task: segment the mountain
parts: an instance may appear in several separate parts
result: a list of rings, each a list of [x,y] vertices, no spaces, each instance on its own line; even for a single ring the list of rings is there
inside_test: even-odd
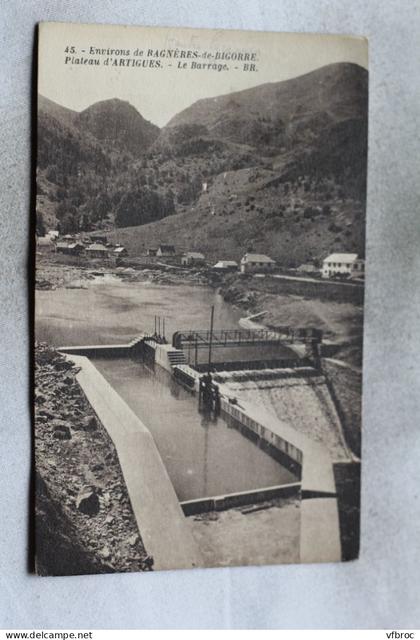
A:
[[[38,112],[40,113],[47,114],[52,117],[63,123],[63,124],[72,125],[77,114],[77,112],[71,109],[65,107],[39,94],[38,97]]]
[[[43,98],[39,103],[37,126],[37,230],[41,234],[48,229],[59,227],[62,232],[70,232],[79,226],[79,221],[83,219],[88,208],[94,218],[96,206],[94,201],[97,195],[103,191],[103,185],[112,172],[112,161],[98,141],[88,134],[82,133],[74,125],[75,113]]]
[[[131,202],[134,209],[140,212],[135,221],[144,222],[172,213],[173,207],[170,193],[165,189],[158,188],[158,193],[144,193],[146,189],[137,175],[129,175],[130,170],[153,142],[160,129],[144,119],[138,111],[127,102],[115,99],[99,102],[80,112],[68,109],[40,95],[38,101],[37,196],[37,232],[42,233],[49,228],[58,228],[64,233],[113,225],[116,214],[120,208],[119,221],[130,223],[130,213],[127,209]]]
[[[366,184],[368,75],[366,70],[357,65],[349,63],[339,63],[326,66],[296,78],[276,83],[271,83],[238,92],[198,101],[172,118],[162,130],[150,150],[162,167],[180,158],[182,163],[196,177],[196,182],[203,181],[222,172],[258,166],[272,171],[273,180],[294,182],[304,175],[318,181],[330,177],[350,195],[363,200]]]
[[[367,117],[368,75],[366,70],[354,64],[340,63],[326,66],[294,79],[264,85],[231,94],[200,100],[178,114],[163,128],[148,154],[158,164],[160,172],[171,175],[171,189],[176,194],[178,215],[140,228],[126,233],[117,231],[114,236],[125,243],[135,253],[160,240],[178,242],[179,248],[199,250],[214,258],[239,258],[247,248],[272,255],[281,263],[291,266],[309,260],[320,260],[326,252],[349,251],[364,253],[364,231],[367,155]],[[185,174],[188,178],[187,199],[184,195]]]
[[[296,78],[201,100],[176,115],[160,131],[148,122],[129,104],[116,99],[97,103],[80,113],[61,111],[48,102],[41,110],[40,128],[54,157],[46,160],[39,170],[44,180],[53,163],[56,172],[70,158],[67,172],[61,173],[46,199],[62,216],[68,203],[72,206],[68,224],[76,229],[130,227],[114,233],[114,237],[125,242],[133,255],[143,252],[146,247],[159,241],[174,243],[180,248],[199,250],[214,258],[237,258],[247,249],[269,254],[289,267],[311,259],[319,260],[326,252],[353,251],[363,255],[366,182],[368,74],[365,69],[351,63],[338,63],[326,66]]]
[[[97,102],[76,115],[74,122],[76,127],[81,131],[90,133],[105,146],[109,149],[123,153],[129,152],[136,158],[141,157],[158,136],[160,130],[157,126],[146,120],[142,116],[134,107],[127,102],[117,99],[113,99]]]
[[[186,134],[206,136],[253,147],[261,150],[266,155],[282,152],[297,144],[311,144],[327,130],[349,120],[365,119],[367,102],[367,71],[357,65],[349,63],[339,63],[326,66],[296,78],[275,83],[270,83],[226,95],[199,100],[172,118],[161,133],[160,142],[171,139],[185,128]]]

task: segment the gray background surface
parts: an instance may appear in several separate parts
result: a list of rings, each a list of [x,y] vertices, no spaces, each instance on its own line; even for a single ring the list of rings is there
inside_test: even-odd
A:
[[[0,628],[321,628],[420,627],[420,511],[419,507],[420,309],[419,133],[420,129],[420,4],[415,0],[215,0],[71,1],[1,1],[0,28],[1,109],[0,140],[1,167],[0,178],[1,293],[0,314],[1,446],[0,493]],[[368,249],[366,313],[362,521],[362,558],[350,564],[243,568],[61,578],[38,578],[27,574],[27,540],[30,444],[27,265],[29,214],[31,61],[34,26],[40,19],[149,25],[350,33],[370,37],[370,103],[368,215]]]

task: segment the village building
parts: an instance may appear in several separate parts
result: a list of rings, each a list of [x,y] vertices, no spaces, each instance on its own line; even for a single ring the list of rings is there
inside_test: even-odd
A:
[[[365,260],[361,258],[359,258],[353,263],[353,267],[351,277],[354,278],[364,278],[365,276]]]
[[[213,269],[223,271],[233,271],[238,269],[238,264],[236,261],[230,260],[221,260],[223,261],[218,261],[213,267]]]
[[[241,260],[240,265],[240,269],[241,273],[254,273],[269,272],[273,270],[276,264],[274,260],[268,256],[263,254],[250,253],[246,253]]]
[[[160,257],[174,257],[176,254],[175,246],[170,244],[160,244],[157,250],[156,256]]]
[[[104,246],[103,245],[98,243],[94,243],[94,244],[89,245],[86,250],[86,251],[89,256],[89,257],[96,258],[107,258],[109,255],[108,249]]]
[[[90,239],[92,243],[94,243],[106,245],[108,242],[108,238],[105,234],[95,233],[90,235]]]
[[[56,240],[58,239],[59,235],[59,231],[57,230],[51,230],[47,232],[46,237],[48,237],[55,241]]]
[[[147,255],[150,257],[156,257],[158,249],[155,247],[151,247],[147,249]]]
[[[350,278],[364,278],[364,260],[358,257],[358,254],[352,253],[334,253],[323,259],[322,276],[324,278],[328,278],[340,276]]]
[[[84,247],[82,243],[78,242],[58,242],[56,245],[56,252],[61,253],[67,255],[80,255],[84,251]]]
[[[184,266],[201,266],[205,265],[205,258],[204,254],[197,252],[186,252],[181,258],[181,264]]]
[[[310,263],[304,263],[297,268],[298,273],[313,274],[320,271],[319,270],[314,264]]]
[[[36,247],[38,251],[47,251],[47,252],[54,249],[54,245],[53,238],[52,238],[48,235],[44,236],[36,236]]]
[[[126,248],[122,246],[119,246],[115,248],[113,252],[114,256],[119,257],[124,257],[128,256],[128,252]]]

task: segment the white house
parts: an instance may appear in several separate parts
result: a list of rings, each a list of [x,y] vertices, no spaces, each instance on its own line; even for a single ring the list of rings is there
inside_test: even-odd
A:
[[[358,257],[358,254],[352,253],[333,253],[323,260],[322,275],[323,278],[329,278],[337,275],[350,278],[364,277],[364,260]]]
[[[275,261],[266,255],[262,254],[250,253],[246,253],[241,260],[240,265],[240,269],[241,273],[252,273],[265,272],[272,271],[276,265]]]

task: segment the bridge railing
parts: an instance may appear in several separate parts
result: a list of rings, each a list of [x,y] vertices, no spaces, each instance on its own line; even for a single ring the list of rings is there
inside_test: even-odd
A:
[[[245,344],[277,342],[290,343],[296,342],[307,343],[320,343],[322,340],[322,331],[315,328],[302,328],[280,327],[274,330],[266,329],[221,329],[211,332],[208,330],[190,330],[178,331],[173,334],[172,344],[176,348],[182,349],[184,344],[194,345],[200,348],[207,346],[212,342],[213,346],[225,346],[234,344],[238,345]]]

